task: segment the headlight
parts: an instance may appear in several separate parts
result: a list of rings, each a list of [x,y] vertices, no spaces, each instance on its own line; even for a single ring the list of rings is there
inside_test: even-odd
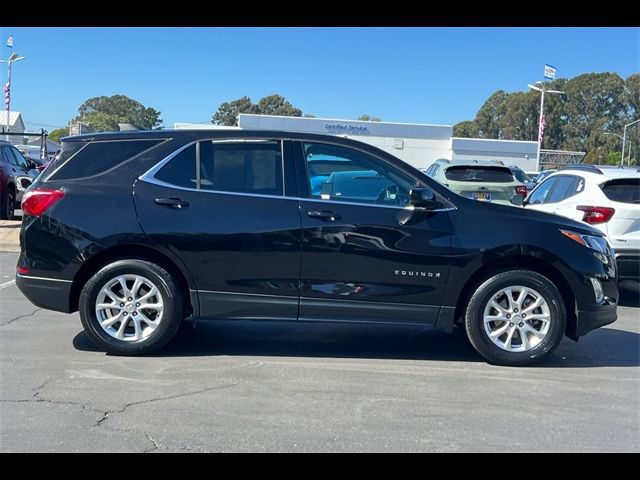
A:
[[[581,234],[571,231],[563,230],[559,230],[562,234],[580,244],[586,247],[608,255],[611,254],[611,250],[607,241],[604,237],[591,235]]]

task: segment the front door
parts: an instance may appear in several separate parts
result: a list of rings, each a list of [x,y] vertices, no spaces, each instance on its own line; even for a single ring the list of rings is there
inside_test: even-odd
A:
[[[200,316],[204,318],[269,319],[296,320],[298,311],[300,259],[300,217],[297,199],[284,197],[283,162],[283,143],[278,140],[250,141],[209,141],[195,143],[185,147],[166,162],[151,170],[135,185],[134,197],[143,230],[155,244],[169,248],[183,261],[193,277],[200,301]]]
[[[409,190],[421,183],[409,174],[379,158],[359,150],[324,143],[300,142],[294,145],[298,158],[296,167],[301,193],[301,211],[303,233],[300,320],[334,320],[433,324],[437,319],[449,271],[450,225],[447,211],[421,212],[409,208]]]

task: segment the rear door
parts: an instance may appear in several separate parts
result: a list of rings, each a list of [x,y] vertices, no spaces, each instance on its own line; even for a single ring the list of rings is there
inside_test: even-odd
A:
[[[170,249],[183,260],[194,278],[200,301],[200,315],[205,318],[270,319],[297,320],[298,310],[300,264],[301,258],[300,217],[296,195],[285,198],[285,149],[289,147],[279,140],[266,139],[257,141],[206,140],[186,145],[141,177],[134,187],[135,203],[143,230],[154,243]]]

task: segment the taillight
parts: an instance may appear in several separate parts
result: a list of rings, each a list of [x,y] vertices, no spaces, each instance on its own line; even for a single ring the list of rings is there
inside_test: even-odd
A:
[[[520,185],[515,187],[515,191],[517,195],[521,195],[522,197],[526,197],[527,195],[527,189],[526,185]]]
[[[17,273],[22,275],[30,273],[29,272],[29,268],[21,266],[17,266]]]
[[[611,219],[615,212],[615,209],[607,207],[589,206],[577,206],[576,208],[581,211],[585,212],[582,221],[591,224],[599,224],[608,222]]]
[[[47,210],[62,198],[64,197],[64,192],[60,190],[48,189],[42,188],[40,189],[36,189],[26,192],[21,203],[21,208],[24,214],[39,217]]]

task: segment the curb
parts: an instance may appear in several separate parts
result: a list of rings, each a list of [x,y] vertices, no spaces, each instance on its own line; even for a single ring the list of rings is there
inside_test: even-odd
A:
[[[7,243],[0,243],[0,252],[20,252],[20,246],[19,244]]]

